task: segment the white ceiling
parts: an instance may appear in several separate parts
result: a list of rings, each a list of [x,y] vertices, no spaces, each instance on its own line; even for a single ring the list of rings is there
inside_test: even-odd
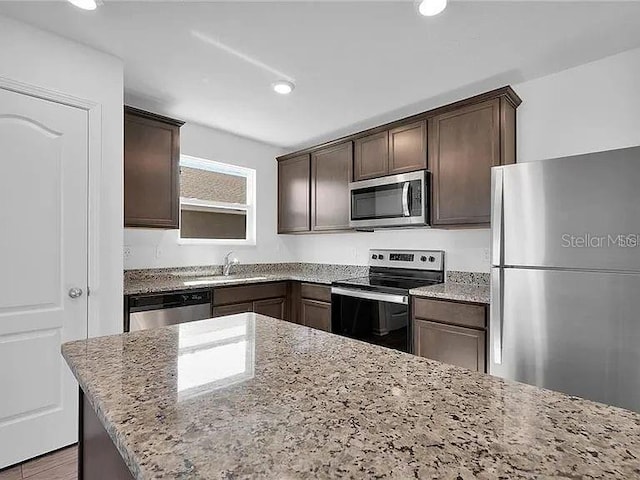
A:
[[[508,2],[452,1],[444,14],[430,18],[418,16],[413,2],[148,2],[121,2],[103,0],[103,5],[93,12],[82,11],[65,2],[0,2],[0,12],[121,57],[125,64],[126,99],[168,115],[229,131],[288,149],[326,139],[509,83],[514,84],[635,47],[640,46],[640,2]],[[298,88],[288,97],[276,95],[269,86],[280,77],[293,78]]]

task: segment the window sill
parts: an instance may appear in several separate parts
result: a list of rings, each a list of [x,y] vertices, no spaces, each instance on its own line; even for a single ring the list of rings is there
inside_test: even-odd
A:
[[[239,239],[200,239],[178,238],[177,244],[182,246],[197,245],[221,245],[219,246],[229,245],[238,246],[236,245],[255,246],[257,241],[250,239],[241,240]]]

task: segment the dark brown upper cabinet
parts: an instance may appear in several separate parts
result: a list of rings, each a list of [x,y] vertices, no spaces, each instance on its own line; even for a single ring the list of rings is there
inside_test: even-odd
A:
[[[404,173],[427,168],[427,120],[422,120],[359,138],[355,139],[355,181],[380,177],[387,175]]]
[[[349,230],[349,220],[350,216],[348,184],[352,181],[353,163],[353,141],[344,143],[319,150],[313,153],[311,157],[311,212],[312,216],[311,229],[315,231]]]
[[[310,228],[310,154],[305,154],[278,162],[278,233],[289,233],[308,232]]]
[[[179,228],[179,168],[180,146],[180,128],[184,122],[125,106],[124,113],[124,226],[129,227],[175,229]]]
[[[515,162],[515,105],[506,98],[499,97],[455,109],[435,116],[429,119],[429,164],[433,175],[432,194],[432,225],[446,227],[473,226],[488,226],[490,222],[491,167]]]
[[[386,131],[355,139],[355,159],[354,168],[355,172],[354,177],[356,181],[380,177],[388,174],[389,168],[389,132]]]
[[[334,192],[327,182],[335,181],[335,189],[346,173],[337,166],[347,164],[347,149],[335,151],[331,149],[353,142],[353,179],[357,181],[429,168],[432,174],[431,202],[431,225],[443,228],[487,227],[490,221],[490,186],[491,166],[516,163],[516,109],[522,101],[511,88],[507,86],[425,112],[297,152],[281,156],[278,160],[280,164],[312,154],[314,166],[326,163],[325,169],[311,172],[310,196],[317,192],[307,211],[311,219],[306,227],[295,230],[279,227],[281,234],[302,231],[339,230],[346,227],[341,219],[348,218],[349,200],[347,191]],[[289,208],[280,204],[280,210]],[[304,212],[299,206],[296,212]]]
[[[389,131],[389,165],[388,174],[396,174],[410,172],[427,168],[427,122],[423,119],[422,121],[400,126]]]

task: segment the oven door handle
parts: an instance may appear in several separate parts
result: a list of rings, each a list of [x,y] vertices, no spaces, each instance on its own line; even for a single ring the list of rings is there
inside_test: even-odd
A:
[[[331,287],[331,293],[333,294],[378,301],[391,303],[408,305],[408,296],[402,295],[383,293],[376,292],[365,290],[358,290],[339,287]]]
[[[410,201],[409,197],[410,193],[410,182],[406,181],[403,186],[402,199],[403,216],[404,214],[405,218],[410,216],[409,201]]]

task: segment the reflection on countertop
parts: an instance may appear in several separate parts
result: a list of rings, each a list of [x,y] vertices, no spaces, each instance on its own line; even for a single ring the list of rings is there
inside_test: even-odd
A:
[[[136,479],[167,478],[333,478],[337,477],[440,478],[640,478],[640,414],[470,371],[248,312],[233,316],[64,344],[63,353],[87,397]]]
[[[255,366],[255,319],[251,317],[237,316],[233,317],[223,317],[215,322],[192,322],[181,325],[178,334],[177,381],[176,385],[179,402],[188,399],[253,378]]]

